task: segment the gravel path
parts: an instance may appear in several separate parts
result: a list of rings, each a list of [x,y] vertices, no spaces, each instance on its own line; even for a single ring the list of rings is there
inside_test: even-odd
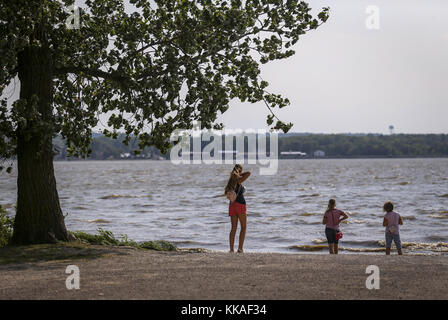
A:
[[[207,299],[232,300],[285,299],[290,300],[311,299],[448,299],[448,256],[422,256],[344,255],[332,256],[325,254],[230,253],[222,252],[165,252],[145,251],[121,247],[114,249],[114,253],[97,258],[87,258],[63,261],[25,263],[0,265],[0,299]],[[80,271],[80,289],[67,290],[65,281],[69,275],[65,273],[67,265],[77,265]],[[370,265],[377,265],[380,271],[380,289],[366,289],[366,267]]]

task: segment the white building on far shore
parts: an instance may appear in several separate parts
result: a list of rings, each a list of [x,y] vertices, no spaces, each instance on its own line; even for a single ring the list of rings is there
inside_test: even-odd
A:
[[[314,157],[325,157],[325,152],[321,150],[317,150],[313,153]]]

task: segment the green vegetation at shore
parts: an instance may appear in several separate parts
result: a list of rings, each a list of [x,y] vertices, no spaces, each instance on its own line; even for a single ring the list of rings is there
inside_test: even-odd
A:
[[[177,251],[178,249],[175,245],[167,241],[162,240],[156,241],[147,241],[140,243],[128,239],[127,235],[122,235],[121,239],[117,239],[112,232],[98,228],[98,234],[90,234],[78,231],[70,232],[73,241],[67,242],[58,242],[54,244],[43,244],[24,246],[12,246],[10,243],[12,237],[14,222],[14,218],[7,216],[5,211],[0,205],[0,264],[61,260],[83,258],[93,258],[101,256],[105,254],[114,253],[114,247],[121,246],[126,246],[144,250],[171,251]]]
[[[83,242],[95,245],[123,246],[129,246],[134,247],[140,249],[147,249],[161,251],[177,251],[177,247],[173,244],[167,241],[162,240],[154,241],[147,241],[140,243],[138,243],[132,240],[128,239],[127,235],[122,235],[121,239],[116,238],[111,231],[103,230],[102,228],[98,228],[98,234],[94,235],[78,231],[70,232],[77,240]]]
[[[6,212],[0,204],[0,248],[4,247],[4,246],[8,245],[12,237],[14,221],[14,219],[6,215]]]

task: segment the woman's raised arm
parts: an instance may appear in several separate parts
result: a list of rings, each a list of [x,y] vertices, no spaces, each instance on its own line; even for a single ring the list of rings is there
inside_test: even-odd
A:
[[[245,173],[241,173],[241,177],[239,178],[239,182],[240,184],[246,180],[250,175],[252,173],[248,172],[243,172]]]

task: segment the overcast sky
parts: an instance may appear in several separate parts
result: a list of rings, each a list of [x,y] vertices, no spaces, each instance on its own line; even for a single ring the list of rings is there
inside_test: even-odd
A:
[[[354,132],[373,133],[388,133],[388,125],[394,125],[396,133],[448,133],[448,0],[384,0],[380,1],[346,0],[310,0],[310,4],[316,11],[323,6],[331,6],[330,19],[322,26],[304,36],[295,46],[296,54],[292,58],[263,66],[262,77],[270,83],[271,91],[282,94],[290,99],[291,105],[277,113],[282,120],[295,123],[292,132],[337,133]],[[268,112],[264,104],[243,104],[233,101],[228,111],[219,118],[226,126],[234,128],[261,128],[265,126],[265,119]],[[379,7],[380,29],[367,29],[366,20],[373,15],[365,12],[369,4]]]

